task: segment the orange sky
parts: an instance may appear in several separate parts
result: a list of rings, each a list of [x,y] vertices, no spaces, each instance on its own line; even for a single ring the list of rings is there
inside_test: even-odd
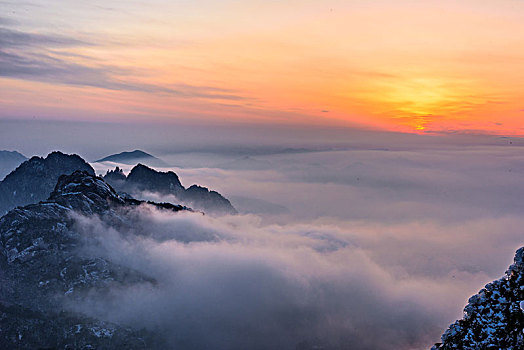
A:
[[[517,135],[524,134],[524,25],[524,2],[520,1],[328,1],[160,1],[68,2],[67,6],[44,0],[33,0],[23,4],[1,3],[0,20],[0,95],[0,118],[49,118],[90,120],[217,121],[337,125],[358,125],[413,132],[481,132]]]

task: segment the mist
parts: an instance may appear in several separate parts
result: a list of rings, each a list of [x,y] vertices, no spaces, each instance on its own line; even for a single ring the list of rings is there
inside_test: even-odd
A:
[[[293,349],[302,346],[338,349],[418,349],[428,345],[438,336],[440,323],[445,321],[450,298],[464,285],[462,274],[477,280],[487,277],[481,273],[455,271],[459,282],[451,288],[446,283],[453,278],[436,272],[406,274],[399,271],[403,264],[413,264],[412,258],[397,262],[381,261],[372,254],[385,249],[383,244],[367,237],[365,230],[353,229],[346,230],[331,225],[263,225],[256,217],[246,216],[223,217],[219,219],[192,213],[172,215],[143,207],[130,214],[134,222],[118,230],[98,218],[76,217],[76,222],[86,241],[81,254],[109,259],[115,263],[138,271],[157,282],[114,287],[109,294],[95,295],[81,303],[76,303],[70,307],[94,317],[160,332],[172,348],[201,349],[263,349],[272,348]],[[403,243],[389,240],[388,250],[400,248]]]

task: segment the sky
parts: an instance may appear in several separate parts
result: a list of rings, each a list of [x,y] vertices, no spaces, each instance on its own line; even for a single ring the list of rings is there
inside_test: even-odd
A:
[[[208,123],[355,127],[414,133],[481,133],[516,136],[524,134],[521,120],[524,115],[524,3],[518,0],[414,1],[377,0],[327,1],[235,1],[231,0],[171,1],[55,1],[0,1],[0,118],[50,120],[204,124]]]

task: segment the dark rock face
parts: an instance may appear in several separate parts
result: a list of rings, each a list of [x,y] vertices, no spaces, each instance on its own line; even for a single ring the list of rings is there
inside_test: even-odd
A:
[[[14,151],[10,151],[0,150],[0,181],[8,174],[12,171],[28,158],[18,152]]]
[[[66,310],[63,305],[73,305],[84,298],[89,293],[103,295],[113,286],[135,284],[155,285],[156,281],[136,271],[125,268],[103,258],[81,253],[80,249],[86,238],[78,230],[73,216],[78,214],[91,217],[95,216],[113,225],[123,225],[132,220],[132,209],[140,205],[150,205],[162,210],[176,212],[188,208],[166,204],[146,203],[138,200],[122,198],[102,179],[86,172],[77,171],[60,177],[54,190],[46,201],[14,209],[0,219],[0,349],[13,349],[61,348],[66,349],[140,349],[163,348],[161,340],[153,334],[144,330],[137,330],[87,317],[80,313]]]
[[[210,213],[227,214],[236,214],[237,212],[228,199],[224,197],[219,193],[215,191],[211,191],[205,187],[194,185],[185,190],[177,175],[173,171],[165,172],[160,172],[141,164],[139,164],[134,167],[126,178],[122,171],[118,168],[112,171],[108,171],[104,178],[112,186],[119,191],[125,192],[138,197],[142,191],[146,191],[158,193],[164,195],[173,195],[182,203],[192,208]]]
[[[144,190],[154,192],[174,194],[176,196],[185,191],[177,175],[173,171],[165,172],[159,172],[144,165],[138,164],[132,169],[127,178],[126,185],[135,190],[143,191]]]
[[[105,349],[141,349],[162,348],[157,340],[152,339],[152,335],[144,331],[137,331],[127,328],[120,327],[113,324],[92,319],[65,312],[39,312],[17,306],[7,306],[0,303],[0,346],[4,349]]]
[[[104,176],[104,180],[119,181],[125,181],[126,179],[126,177],[124,173],[123,174],[123,170],[118,167],[116,167],[115,170],[107,171],[106,175]]]
[[[448,328],[442,336],[442,343],[436,344],[431,350],[447,350],[452,349],[475,350],[497,350],[501,349],[508,350],[515,350],[524,349],[524,312],[522,303],[524,303],[524,246],[516,252],[514,264],[509,267],[504,277],[488,284],[476,295],[472,296],[464,310],[464,318],[457,321]]]
[[[64,174],[70,174],[77,170],[85,171],[94,175],[94,171],[92,167],[77,155],[69,155],[58,152],[54,152],[49,154],[46,158],[34,157],[24,162],[15,170],[6,176],[4,180],[0,182],[0,215],[16,207],[38,202],[47,198],[54,187],[59,177]]]
[[[192,186],[185,190],[182,196],[183,200],[190,205],[193,204],[194,207],[199,208],[208,208],[211,210],[217,210],[233,214],[237,212],[233,207],[230,202],[219,193],[218,192],[209,190],[208,188],[196,185],[192,185]]]

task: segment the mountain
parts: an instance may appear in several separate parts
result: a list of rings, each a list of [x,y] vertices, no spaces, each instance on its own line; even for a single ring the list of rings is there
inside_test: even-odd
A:
[[[127,185],[132,187],[135,190],[144,191],[144,190],[161,193],[168,193],[177,196],[184,192],[184,188],[181,183],[178,176],[173,171],[165,172],[160,172],[138,163],[130,172],[126,179]]]
[[[135,165],[141,163],[151,166],[162,167],[166,167],[169,165],[157,157],[140,150],[135,150],[128,152],[123,152],[105,157],[94,162],[112,162],[125,164],[130,165]]]
[[[75,221],[75,216],[95,217],[113,227],[132,226],[136,213],[132,209],[141,206],[148,206],[175,213],[189,209],[181,206],[140,201],[121,197],[101,178],[85,171],[76,171],[70,175],[60,176],[54,189],[47,200],[12,210],[0,219],[0,349],[143,349],[166,348],[161,339],[149,331],[135,329],[85,316],[81,311],[71,311],[66,305],[79,305],[84,298],[95,295],[106,295],[110,288],[134,285],[146,288],[153,288],[157,282],[152,278],[132,269],[124,267],[106,258],[82,251],[81,247],[93,239],[91,231],[82,233]]]
[[[219,193],[197,185],[193,185],[186,189],[181,183],[177,174],[171,171],[167,172],[160,172],[150,168],[142,164],[138,164],[132,169],[127,177],[120,168],[107,172],[104,179],[118,191],[125,192],[130,194],[138,198],[142,196],[144,191],[149,192],[157,193],[161,195],[170,195],[175,196],[178,201],[192,208],[204,211],[204,212],[222,214],[236,214],[237,212],[229,200],[224,197]]]
[[[448,350],[453,349],[476,350],[517,350],[524,349],[524,246],[516,252],[514,262],[506,272],[505,276],[500,279],[487,284],[480,292],[470,298],[467,305],[464,309],[464,317],[451,325],[442,336],[442,343],[435,344],[432,350]]]
[[[181,194],[182,202],[188,205],[200,210],[222,214],[237,214],[236,209],[232,205],[229,200],[224,197],[219,193],[208,189],[208,188],[197,185],[192,185],[183,192]]]
[[[14,151],[10,151],[0,150],[0,179],[2,179],[27,159],[27,158],[18,152]]]
[[[37,202],[46,199],[55,186],[59,177],[64,174],[70,174],[77,170],[82,170],[94,175],[94,171],[92,167],[77,155],[69,155],[59,152],[52,152],[45,158],[35,156],[24,162],[17,168],[5,177],[0,183],[0,215],[1,215],[13,208]]]

